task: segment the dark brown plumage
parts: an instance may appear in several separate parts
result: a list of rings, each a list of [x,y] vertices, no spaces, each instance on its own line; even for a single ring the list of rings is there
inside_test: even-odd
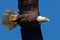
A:
[[[21,12],[17,17],[18,20],[19,18],[21,22],[31,22],[36,21],[37,16],[39,15],[38,11],[24,11],[26,12]]]
[[[17,26],[18,25],[20,25],[21,29],[20,29],[22,36],[22,40],[43,40],[41,29],[41,23],[45,22],[49,22],[50,20],[49,19],[45,17],[39,16],[40,14],[38,8],[38,0],[18,0],[18,6],[19,12],[18,13],[20,14],[18,14],[10,9],[8,8],[4,13],[2,17],[2,23],[7,30],[11,30]],[[40,24],[39,25],[39,23],[40,23]]]
[[[36,19],[39,14],[38,5],[38,0],[18,0],[18,4],[19,14],[17,17],[17,20],[16,20],[20,26],[21,28],[22,40],[43,40],[42,35],[41,28],[41,24],[40,26],[39,21],[38,23]]]

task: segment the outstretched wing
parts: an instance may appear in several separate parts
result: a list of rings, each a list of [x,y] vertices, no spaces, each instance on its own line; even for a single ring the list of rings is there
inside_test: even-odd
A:
[[[18,6],[19,12],[22,12],[20,16],[19,14],[18,17],[19,19],[20,17],[22,18],[18,20],[18,24],[19,24],[21,28],[22,40],[43,40],[42,35],[40,24],[36,21],[36,17],[39,15],[38,10],[38,0],[18,0]],[[36,11],[33,11],[34,10]]]
[[[23,11],[24,5],[24,1],[26,0],[18,0],[18,8],[20,12]]]
[[[38,0],[18,0],[18,6],[19,12],[21,12],[31,10],[36,10],[33,8],[37,8],[38,10]]]
[[[40,25],[39,24],[35,22],[31,22],[30,24],[30,22],[24,23],[23,22],[21,23],[20,21],[19,25],[20,23],[21,28],[22,40],[43,40],[41,29]]]

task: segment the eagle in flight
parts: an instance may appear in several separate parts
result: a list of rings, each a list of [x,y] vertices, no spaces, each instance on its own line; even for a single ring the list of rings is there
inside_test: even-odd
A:
[[[14,28],[18,25],[20,25],[21,29],[20,29],[22,36],[22,40],[43,40],[43,38],[41,30],[41,23],[45,22],[49,22],[50,20],[48,18],[40,16],[40,14],[38,8],[38,0],[18,0],[18,6],[19,12],[17,13],[11,10],[12,9],[7,9],[4,13],[2,17],[2,23],[6,29],[10,30]],[[19,14],[18,15],[18,13],[19,13]]]

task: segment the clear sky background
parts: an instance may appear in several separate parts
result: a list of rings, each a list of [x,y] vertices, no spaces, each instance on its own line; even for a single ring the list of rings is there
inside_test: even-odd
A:
[[[40,13],[42,16],[46,16],[46,17],[50,18],[50,22],[43,23],[41,26],[41,28],[44,40],[60,40],[60,0],[39,0],[39,9]],[[18,12],[18,6],[17,1],[19,0],[0,0],[0,40],[22,40],[21,36],[20,27],[18,26],[14,29],[10,31],[6,30],[3,26],[1,22],[2,20],[1,19],[2,15],[7,8],[9,8],[17,12]]]

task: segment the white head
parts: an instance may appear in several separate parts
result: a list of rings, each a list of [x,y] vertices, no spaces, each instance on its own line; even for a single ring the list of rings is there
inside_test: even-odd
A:
[[[45,17],[39,16],[37,18],[37,21],[41,23],[44,22],[49,22],[51,20]]]

